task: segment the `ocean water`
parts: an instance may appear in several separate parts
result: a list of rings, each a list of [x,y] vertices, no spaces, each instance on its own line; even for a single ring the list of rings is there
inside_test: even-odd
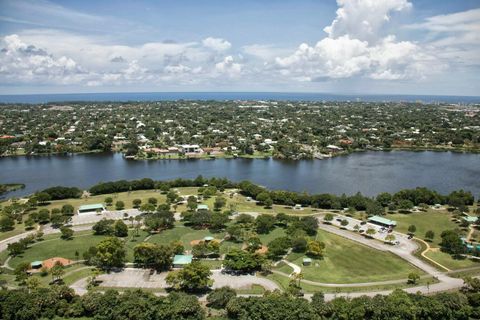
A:
[[[0,95],[0,103],[27,103],[38,104],[52,102],[87,101],[156,101],[193,100],[267,100],[290,101],[370,101],[374,102],[391,101],[406,101],[411,102],[420,101],[428,103],[442,102],[451,103],[480,103],[480,96],[442,96],[420,95],[345,95],[321,93],[299,93],[277,92],[141,92],[133,93],[124,92],[120,93],[83,93],[61,94],[38,94],[16,95]]]

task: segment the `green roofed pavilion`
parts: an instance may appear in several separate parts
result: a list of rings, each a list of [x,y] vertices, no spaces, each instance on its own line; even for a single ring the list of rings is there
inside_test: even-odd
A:
[[[102,204],[90,204],[86,205],[81,205],[78,210],[78,214],[87,213],[94,213],[98,211],[96,210],[104,211],[105,209],[104,205]]]
[[[43,261],[33,261],[31,264],[31,268],[41,268],[43,263]]]
[[[462,218],[464,219],[464,220],[470,223],[476,223],[478,221],[478,217],[468,215]]]
[[[368,218],[368,221],[372,223],[378,224],[384,226],[393,227],[397,225],[397,222],[393,220],[391,220],[378,216],[373,216]]]
[[[209,210],[209,209],[208,205],[204,204],[199,204],[197,207],[197,211],[200,210]]]
[[[206,241],[210,241],[214,240],[214,237],[210,236],[205,236],[203,240]]]
[[[193,258],[193,255],[175,255],[173,261],[173,267],[178,268],[180,268],[191,263]]]

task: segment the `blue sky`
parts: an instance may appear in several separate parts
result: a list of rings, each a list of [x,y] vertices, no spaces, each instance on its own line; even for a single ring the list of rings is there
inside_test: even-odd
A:
[[[135,91],[281,91],[382,94],[425,94],[480,95],[480,1],[412,0],[320,0],[164,1],[62,1],[0,0],[0,94]]]

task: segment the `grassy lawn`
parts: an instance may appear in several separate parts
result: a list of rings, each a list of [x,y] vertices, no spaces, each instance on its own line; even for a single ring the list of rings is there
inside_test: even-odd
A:
[[[193,240],[200,240],[207,236],[211,236],[217,239],[221,239],[224,237],[224,233],[212,233],[207,229],[196,230],[189,227],[187,227],[180,223],[177,223],[175,228],[162,231],[158,234],[153,235],[149,240],[149,242],[165,244],[168,244],[173,241],[181,241],[183,244],[186,250],[190,250],[191,248],[190,242]]]
[[[106,238],[106,236],[99,236],[91,234],[91,232],[75,233],[73,240],[62,240],[58,234],[45,237],[45,240],[38,242],[27,249],[22,255],[15,257],[10,260],[9,264],[13,269],[22,261],[31,262],[37,260],[45,260],[54,257],[61,257],[73,260],[76,260],[75,252],[78,251],[79,255],[79,259],[82,259],[82,255],[89,247],[97,245],[102,240]],[[145,237],[147,233],[143,232],[140,237],[138,237],[136,241],[131,241],[134,237],[130,236],[125,239],[126,241],[127,261],[133,261],[133,247]]]
[[[405,288],[417,286],[422,285],[438,283],[438,281],[430,277],[419,279],[419,281],[415,285],[404,283],[385,285],[378,285],[362,287],[330,287],[318,286],[307,284],[301,281],[301,287],[305,293],[312,293],[316,292],[331,293],[354,292],[382,291],[387,290],[393,290],[399,288]],[[289,277],[273,273],[267,276],[267,278],[277,283],[283,290],[287,289],[289,285],[290,279]]]
[[[143,203],[147,203],[148,198],[153,197],[157,199],[159,203],[165,202],[166,196],[162,194],[158,191],[152,190],[137,190],[139,191],[125,192],[113,194],[108,194],[93,196],[87,198],[77,199],[70,199],[51,201],[47,206],[39,208],[46,208],[50,210],[54,208],[61,208],[65,204],[70,204],[75,207],[75,212],[80,205],[100,203],[104,203],[104,199],[108,197],[112,197],[113,201],[113,205],[117,201],[124,201],[126,209],[132,208],[132,201],[135,199],[141,199]],[[107,208],[114,210],[114,206]]]
[[[207,260],[201,259],[200,262],[205,265],[209,266],[210,269],[220,269],[221,266],[223,262],[222,260]]]
[[[22,233],[26,232],[23,224],[16,224],[14,230],[4,232],[0,232],[0,241],[4,240],[11,237],[15,236]]]
[[[433,247],[438,247],[438,245],[441,240],[440,235],[443,231],[448,230],[455,229],[459,227],[455,222],[451,221],[451,215],[445,211],[429,210],[426,212],[422,212],[406,214],[387,214],[387,218],[397,221],[397,227],[394,229],[400,232],[407,233],[409,225],[415,225],[417,230],[415,234],[418,237],[423,239],[425,234],[429,230],[434,231],[435,235],[434,241],[430,245]]]
[[[420,270],[390,253],[375,250],[333,234],[328,233],[323,231],[319,231],[317,239],[324,242],[326,246],[324,258],[320,260],[314,259],[310,266],[302,266],[302,262],[303,254],[291,254],[287,259],[302,267],[304,278],[313,281],[328,283],[345,283],[368,282],[381,281],[399,279],[406,279],[409,273],[414,271],[419,274],[423,274]]]
[[[426,253],[426,256],[434,260],[448,268],[452,270],[459,269],[474,267],[480,266],[480,261],[473,260],[469,259],[454,259],[448,254],[440,251],[439,249],[435,251],[430,251]]]

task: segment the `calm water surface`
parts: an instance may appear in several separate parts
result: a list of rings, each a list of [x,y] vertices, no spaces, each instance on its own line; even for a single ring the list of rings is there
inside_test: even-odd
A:
[[[0,158],[0,183],[25,183],[27,188],[8,194],[17,196],[29,194],[47,187],[59,185],[87,188],[96,183],[124,179],[128,180],[146,177],[161,180],[179,178],[194,178],[200,174],[206,177],[226,177],[234,181],[249,180],[272,189],[284,189],[314,193],[352,194],[359,191],[367,195],[375,195],[382,191],[395,192],[404,188],[413,188],[417,186],[424,186],[445,193],[462,188],[473,192],[476,197],[480,194],[480,155],[444,152],[416,152],[397,151],[393,152],[364,152],[327,160],[299,161],[264,160],[254,159],[177,160],[143,161],[126,160],[119,154],[110,153],[63,156],[45,156]]]

